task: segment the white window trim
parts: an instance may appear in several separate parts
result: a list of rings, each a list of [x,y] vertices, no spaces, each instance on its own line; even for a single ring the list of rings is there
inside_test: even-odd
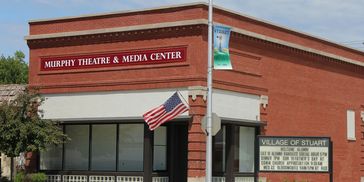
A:
[[[355,111],[350,109],[348,109],[347,112],[347,140],[350,140],[355,141],[356,139],[356,129],[355,125],[356,127],[355,115]]]

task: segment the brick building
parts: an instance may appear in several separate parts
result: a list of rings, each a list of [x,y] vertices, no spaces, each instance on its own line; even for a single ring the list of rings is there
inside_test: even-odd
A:
[[[204,181],[205,169],[205,136],[201,128],[201,119],[205,115],[206,101],[207,41],[207,4],[191,4],[158,8],[52,19],[29,21],[29,35],[25,38],[30,49],[30,68],[29,83],[31,87],[39,88],[46,100],[42,107],[45,118],[62,121],[64,131],[74,140],[62,146],[53,147],[39,155],[39,170],[46,172],[53,181],[88,181]],[[213,140],[213,175],[215,181],[254,181],[256,176],[262,181],[281,181],[288,179],[315,181],[330,181],[330,172],[264,172],[259,170],[256,136],[328,137],[332,143],[332,174],[334,181],[360,181],[364,173],[363,149],[364,73],[364,53],[335,43],[259,20],[219,7],[214,7],[214,23],[231,27],[230,52],[233,70],[227,71],[215,70],[213,74],[213,110],[222,120],[222,128]],[[143,113],[161,104],[177,90],[188,100],[189,111],[152,132],[149,131],[142,118]]]

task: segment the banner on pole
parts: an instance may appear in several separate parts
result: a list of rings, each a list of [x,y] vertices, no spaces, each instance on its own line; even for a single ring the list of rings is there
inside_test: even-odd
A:
[[[214,69],[219,70],[231,70],[232,68],[229,52],[229,41],[231,29],[229,27],[221,26],[214,26]]]

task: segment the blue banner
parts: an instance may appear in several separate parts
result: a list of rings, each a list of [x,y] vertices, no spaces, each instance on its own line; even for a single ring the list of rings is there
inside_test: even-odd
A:
[[[231,29],[229,27],[219,26],[214,26],[214,69],[221,70],[231,70],[232,68],[229,52],[229,41]]]

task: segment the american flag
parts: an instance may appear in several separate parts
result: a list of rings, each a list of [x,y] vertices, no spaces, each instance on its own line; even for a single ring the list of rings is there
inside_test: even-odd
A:
[[[151,110],[145,113],[143,116],[144,119],[149,126],[150,131],[155,129],[164,123],[170,120],[187,111],[188,111],[188,107],[181,101],[177,92],[175,92],[166,102],[158,107]]]

